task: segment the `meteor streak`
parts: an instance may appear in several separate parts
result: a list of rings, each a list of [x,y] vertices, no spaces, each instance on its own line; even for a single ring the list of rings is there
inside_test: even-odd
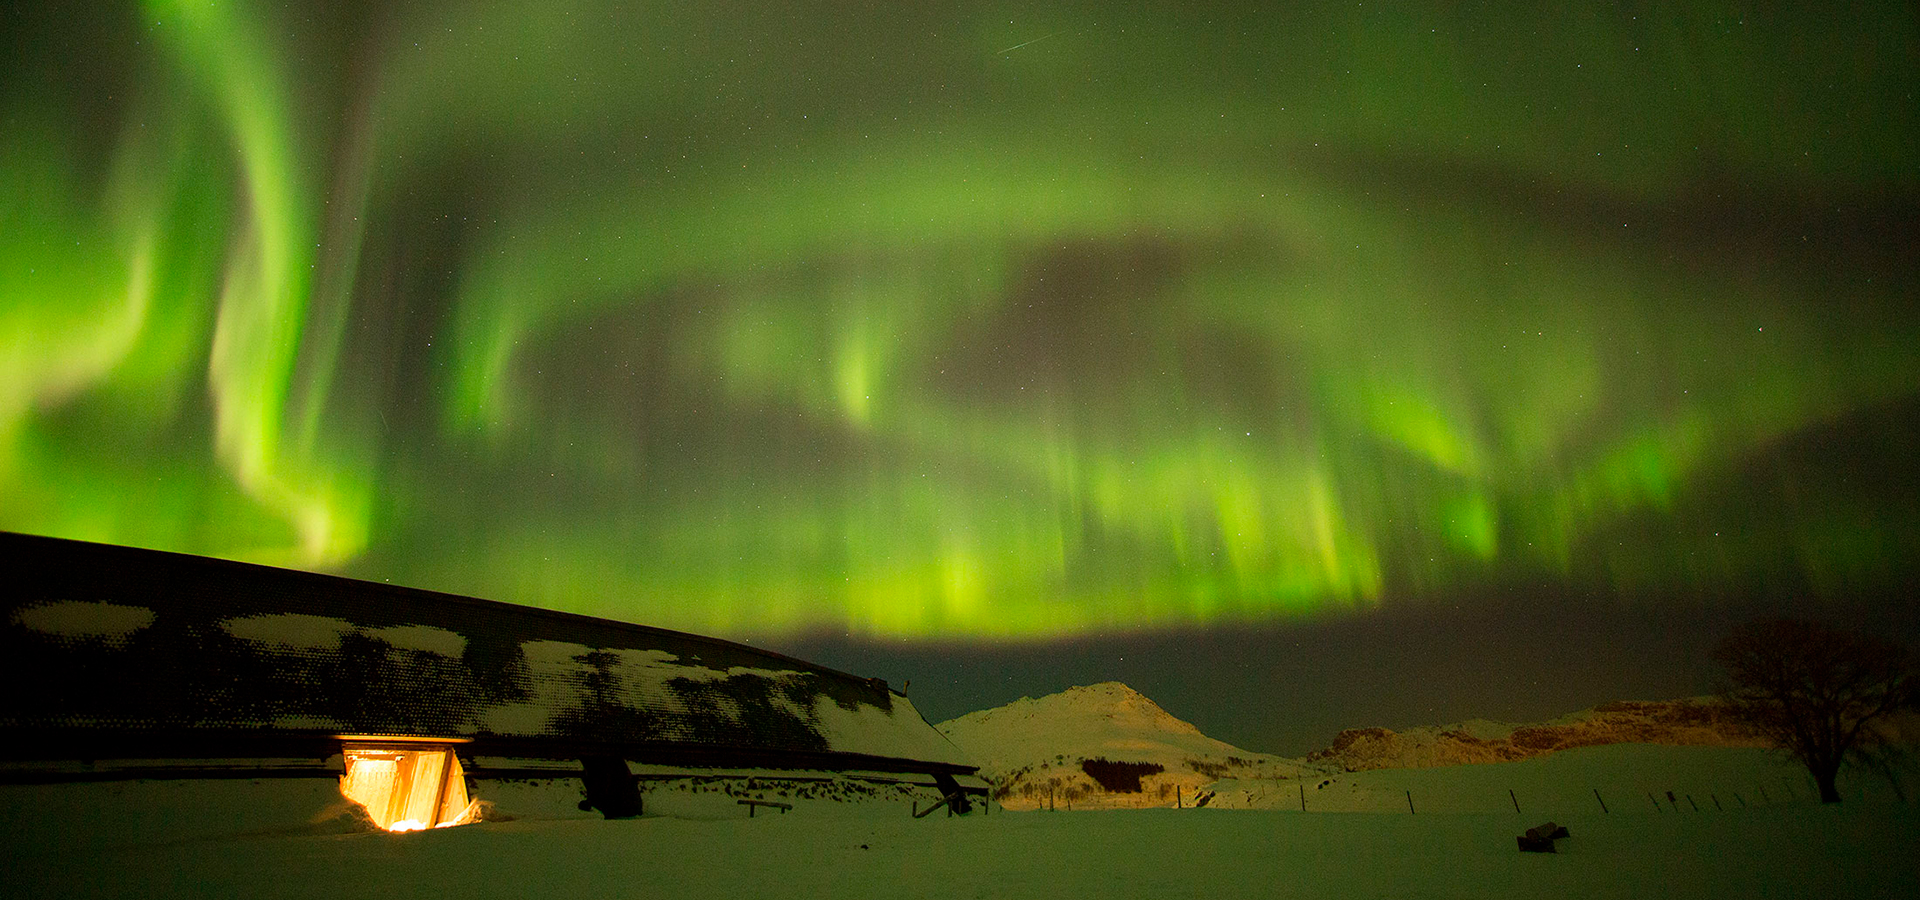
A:
[[[1002,55],[1029,45],[1045,40],[1062,32],[1057,31],[1038,38],[1014,45],[997,52],[996,55]]]

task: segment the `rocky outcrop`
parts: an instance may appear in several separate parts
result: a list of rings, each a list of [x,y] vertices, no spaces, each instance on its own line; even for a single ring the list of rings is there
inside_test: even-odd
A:
[[[1414,768],[1511,761],[1579,747],[1624,743],[1721,746],[1765,746],[1762,740],[1730,719],[1709,697],[1670,701],[1624,701],[1604,704],[1544,723],[1513,726],[1479,720],[1458,725],[1414,728],[1399,733],[1382,727],[1343,730],[1327,748],[1309,754],[1305,760],[1349,771],[1388,768]]]

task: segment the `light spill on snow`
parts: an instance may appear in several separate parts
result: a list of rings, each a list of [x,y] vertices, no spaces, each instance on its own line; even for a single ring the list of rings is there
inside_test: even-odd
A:
[[[24,627],[45,634],[68,638],[99,640],[114,648],[124,647],[133,634],[151,625],[156,617],[153,611],[144,607],[85,601],[58,601],[26,607],[15,612],[15,620]]]

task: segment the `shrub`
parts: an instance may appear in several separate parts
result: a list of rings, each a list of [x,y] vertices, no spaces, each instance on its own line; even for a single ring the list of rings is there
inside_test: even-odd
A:
[[[1216,779],[1224,778],[1232,762],[1232,758],[1225,764],[1190,758],[1186,760],[1187,767],[1197,774]]]
[[[1081,760],[1082,770],[1105,790],[1115,793],[1139,793],[1142,789],[1140,781],[1143,777],[1160,773],[1165,770],[1161,765],[1153,763],[1132,763],[1111,761],[1103,758]]]

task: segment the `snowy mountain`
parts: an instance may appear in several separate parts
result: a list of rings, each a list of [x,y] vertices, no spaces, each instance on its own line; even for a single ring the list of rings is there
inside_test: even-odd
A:
[[[1398,732],[1380,727],[1343,730],[1327,748],[1308,754],[1306,761],[1349,772],[1389,768],[1419,768],[1522,760],[1572,748],[1626,743],[1726,747],[1762,747],[1765,743],[1724,716],[1708,697],[1668,701],[1625,701],[1604,704],[1541,723],[1517,725],[1478,719],[1450,725],[1411,728]]]
[[[1149,699],[1120,682],[1105,682],[1035,699],[1027,697],[1001,707],[969,714],[935,725],[981,767],[981,774],[996,786],[996,797],[1009,809],[1096,807],[1171,806],[1190,801],[1203,787],[1223,778],[1291,778],[1327,768],[1248,751],[1203,735],[1195,726],[1170,714]]]
[[[935,726],[965,752],[996,787],[996,795],[1009,809],[1171,806],[1212,799],[1222,785],[1254,786],[1295,779],[1319,781],[1336,774],[1383,769],[1415,769],[1525,760],[1575,748],[1623,744],[1756,748],[1765,744],[1720,714],[1709,698],[1608,703],[1540,723],[1516,724],[1477,719],[1460,723],[1404,729],[1361,728],[1342,731],[1329,746],[1302,759],[1288,759],[1241,749],[1206,736],[1123,683],[1106,682],[964,715]]]

